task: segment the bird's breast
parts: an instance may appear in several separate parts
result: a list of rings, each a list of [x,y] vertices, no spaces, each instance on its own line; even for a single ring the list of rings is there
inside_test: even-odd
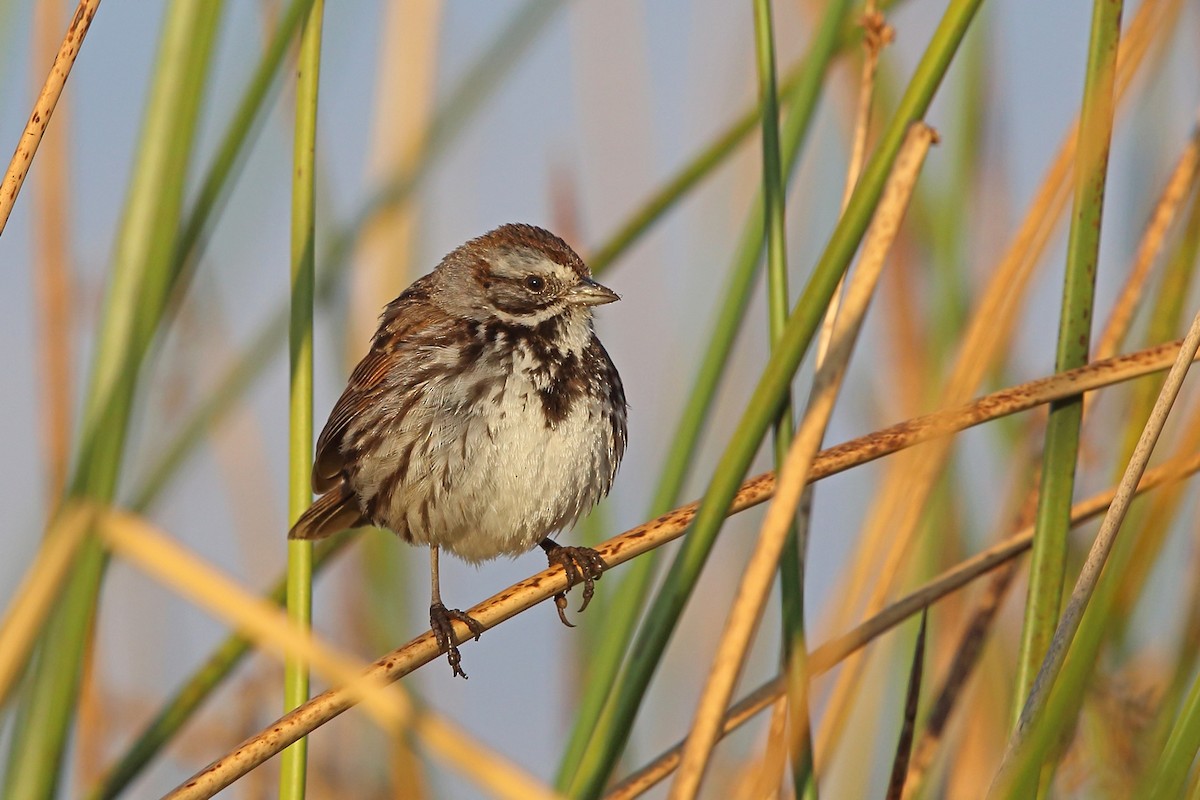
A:
[[[377,521],[419,543],[435,544],[471,562],[527,552],[545,536],[571,524],[608,490],[615,467],[614,441],[601,394],[590,387],[579,357],[569,353],[550,363],[536,351],[519,347],[479,359],[460,373],[439,378],[422,387],[421,399],[400,422],[395,439],[409,445],[395,449],[394,462],[404,460],[406,474],[389,489],[377,482],[377,490],[389,493],[376,499]],[[376,465],[375,474],[387,474],[386,457]]]

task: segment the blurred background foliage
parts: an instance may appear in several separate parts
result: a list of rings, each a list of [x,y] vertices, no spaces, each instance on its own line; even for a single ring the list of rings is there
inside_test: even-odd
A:
[[[764,506],[724,518],[725,490],[773,465],[791,437],[783,423],[777,448],[763,443],[786,388],[798,423],[812,384],[819,317],[870,221],[911,120],[937,128],[823,440],[830,445],[1074,365],[1055,356],[1064,306],[1091,337],[1080,352],[1104,358],[1182,338],[1196,303],[1200,7],[1180,0],[1096,3],[797,0],[755,4],[565,0],[339,3],[314,18],[312,0],[100,4],[0,242],[7,529],[0,566],[4,653],[0,653],[0,772],[4,797],[158,796],[275,719],[283,707],[283,667],[269,638],[231,639],[231,622],[164,572],[167,555],[141,557],[67,499],[132,510],[184,549],[182,565],[212,564],[249,593],[283,595],[289,464],[289,255],[296,193],[315,196],[315,325],[312,412],[322,421],[388,300],[460,242],[510,220],[544,225],[565,237],[624,299],[598,313],[598,329],[625,381],[631,408],[630,447],[611,498],[566,538],[596,543],[707,493],[690,535],[612,570],[573,632],[543,603],[464,647],[469,684],[435,661],[402,681],[409,723],[391,728],[354,709],[309,737],[307,793],[314,797],[596,796],[687,735],[735,592],[764,518]],[[1048,442],[1046,405],[815,483],[806,546],[785,548],[781,582],[764,609],[735,699],[780,673],[781,654],[816,648],[936,575],[1029,525],[1058,528],[1063,543],[1048,580],[1029,589],[1026,556],[931,605],[910,743],[900,737],[918,624],[910,621],[807,682],[812,745],[787,751],[785,729],[802,734],[804,714],[757,713],[714,749],[701,793],[708,797],[883,796],[898,752],[912,745],[904,796],[982,796],[996,773],[1040,655],[1033,629],[1051,630],[1099,522],[1066,533],[1065,516],[1039,509],[1039,483],[1078,503],[1117,483],[1159,390],[1160,373],[1101,390],[1088,404],[1059,401],[1082,415],[1078,445]],[[1171,482],[1134,503],[1037,732],[1029,774],[1046,797],[1196,796],[1200,714],[1200,578],[1193,491]],[[363,663],[425,631],[426,557],[386,534],[371,531],[317,548],[313,627],[321,643]],[[0,141],[15,147],[76,8],[60,0],[0,0]],[[542,568],[534,555],[477,568],[443,563],[446,601],[465,609]],[[1154,462],[1194,456],[1200,435],[1196,393],[1184,385]],[[304,24],[321,26],[319,93],[297,95],[299,40]],[[297,120],[315,112],[317,144],[311,186],[296,182],[290,158]],[[280,791],[275,758],[229,788],[230,796],[275,796]],[[1074,143],[1086,88],[1113,97],[1113,118],[1086,117]]]

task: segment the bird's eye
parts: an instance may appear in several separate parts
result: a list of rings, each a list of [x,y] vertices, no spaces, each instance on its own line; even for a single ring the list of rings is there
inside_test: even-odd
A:
[[[539,292],[545,287],[545,281],[541,277],[534,275],[525,277],[524,284],[527,289],[533,292]]]

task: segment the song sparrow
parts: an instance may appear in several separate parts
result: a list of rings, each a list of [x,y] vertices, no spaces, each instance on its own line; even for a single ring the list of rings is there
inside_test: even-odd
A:
[[[626,444],[626,404],[620,376],[593,330],[591,307],[619,300],[615,293],[591,279],[588,267],[564,241],[539,227],[511,223],[463,244],[386,307],[370,351],[355,368],[317,443],[312,483],[319,497],[289,531],[289,539],[319,539],[347,528],[370,524],[392,530],[410,543],[431,546],[431,627],[455,674],[465,678],[451,620],[460,620],[478,639],[483,627],[466,613],[443,606],[439,588],[438,555],[441,548],[472,563],[523,553],[540,544],[551,563],[563,566],[570,586],[583,582],[582,612],[605,565],[594,549],[556,545],[547,535],[568,526],[609,491]],[[554,597],[560,618],[567,626],[565,592]]]

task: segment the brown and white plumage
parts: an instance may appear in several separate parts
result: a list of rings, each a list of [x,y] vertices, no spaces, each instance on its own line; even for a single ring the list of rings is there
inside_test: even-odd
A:
[[[441,548],[471,562],[525,553],[553,532],[567,527],[609,491],[626,444],[626,405],[620,377],[593,330],[591,307],[617,299],[616,294],[592,281],[586,265],[561,239],[537,227],[509,224],[462,245],[386,307],[369,353],[357,365],[318,440],[312,478],[314,492],[321,495],[291,528],[290,538],[315,539],[367,522],[394,531],[409,542]]]

